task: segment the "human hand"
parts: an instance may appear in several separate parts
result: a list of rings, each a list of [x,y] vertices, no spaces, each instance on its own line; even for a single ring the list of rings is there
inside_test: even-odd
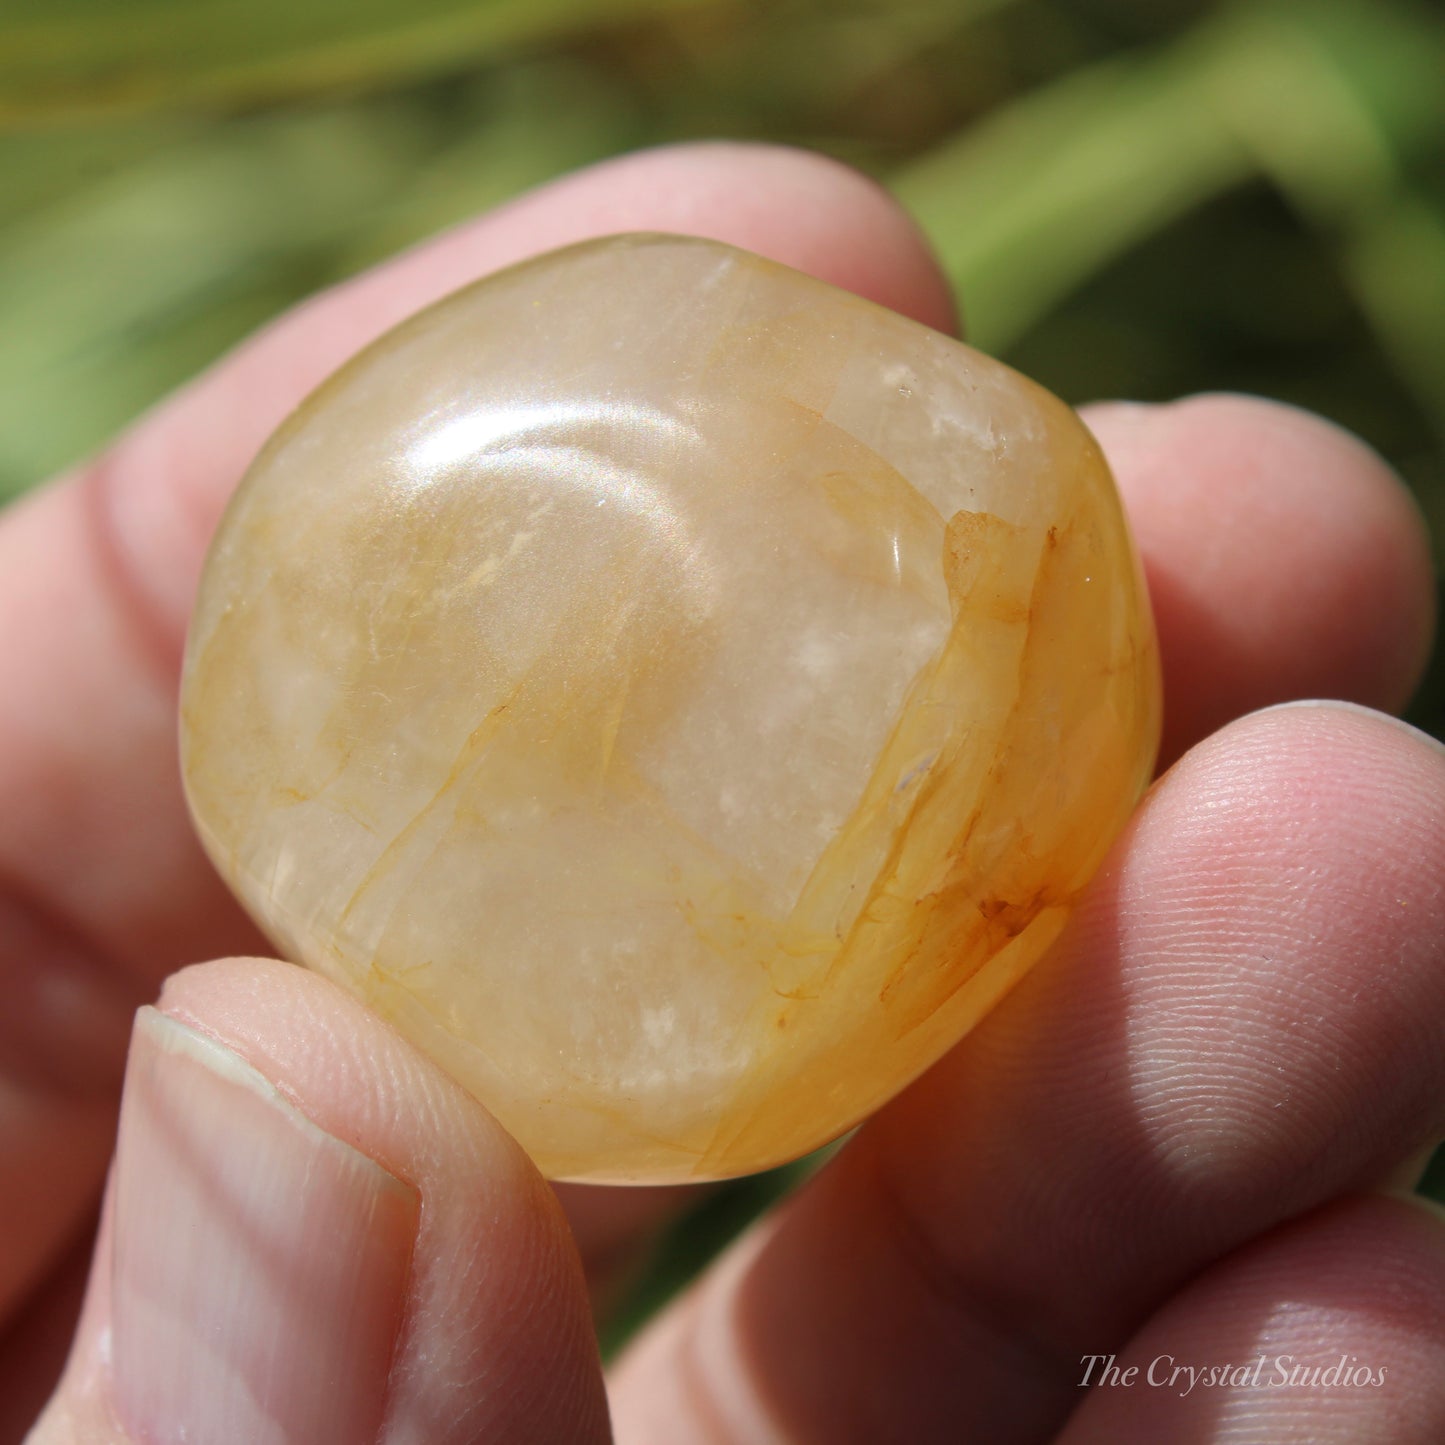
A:
[[[1445,1432],[1445,1227],[1426,1207],[1385,1191],[1445,1128],[1445,754],[1387,717],[1331,703],[1247,713],[1293,697],[1334,696],[1389,710],[1414,686],[1431,629],[1428,561],[1417,516],[1382,462],[1335,428],[1283,406],[1214,396],[1167,407],[1102,406],[1086,413],[1113,461],[1150,574],[1166,673],[1166,761],[1190,751],[1151,791],[1052,953],[964,1043],[861,1130],[826,1168],[651,1327],[613,1372],[612,1419],[621,1445],[985,1441],[1437,1441]],[[819,158],[747,147],[692,147],[635,156],[569,178],[301,307],[145,419],[100,460],[0,517],[0,964],[10,997],[0,1021],[0,1390],[16,1437],[61,1349],[86,1263],[77,1246],[104,1176],[132,1008],[189,959],[223,958],[173,975],[137,1026],[86,1304],[65,1376],[32,1438],[50,1442],[593,1442],[609,1436],[585,1280],[688,1196],[677,1190],[563,1190],[577,1243],[546,1185],[486,1113],[378,1020],[313,973],[238,956],[266,951],[194,844],[175,773],[174,703],[181,642],[204,547],[226,496],[264,436],[311,386],[390,323],[482,272],[588,234],[651,228],[713,235],[806,269],[944,329],[952,320],[945,288],[910,225],[873,186]],[[1114,1354],[1119,1366],[1271,1362],[1260,1387],[1122,1385],[1081,1391],[1086,1357]],[[1277,1356],[1328,1366],[1345,1354],[1384,1379],[1364,1387],[1268,1388]]]

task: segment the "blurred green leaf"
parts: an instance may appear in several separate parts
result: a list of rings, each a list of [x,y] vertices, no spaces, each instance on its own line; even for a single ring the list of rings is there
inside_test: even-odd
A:
[[[1179,215],[1251,173],[1251,158],[1206,103],[1207,55],[1195,46],[1184,53],[1102,64],[1016,102],[995,117],[892,177],[893,189],[924,226],[961,293],[970,336],[986,350],[1004,350],[1091,273]]]
[[[390,0],[80,0],[9,0],[0,13],[0,126],[165,106],[234,105],[339,87],[373,87],[433,73],[449,72],[500,49],[679,8],[698,0],[410,0],[403,5]]]
[[[1337,252],[1339,263],[1380,343],[1445,439],[1445,212],[1407,182],[1407,160],[1429,134],[1438,135],[1445,119],[1445,26],[1436,17],[1402,9],[1337,2],[1303,9],[1297,3],[1266,6],[1243,15],[1239,64],[1216,71],[1220,105],[1262,169]]]
[[[1299,54],[1308,52],[1318,70],[1332,69],[1347,84],[1359,109],[1368,113],[1404,159],[1437,137],[1445,104],[1445,15],[1438,4],[1421,4],[1408,0],[1266,0],[1239,11],[1241,18],[1284,35]],[[1276,89],[1269,75],[1256,75],[1264,93]],[[1320,147],[1321,173],[1329,167],[1328,148]]]
[[[67,195],[96,183],[106,176],[188,136],[194,137],[203,128],[200,123],[178,124],[173,120],[161,121],[147,119],[95,127],[71,127],[30,133],[0,132],[0,228],[11,224],[27,212],[56,202]]]
[[[483,212],[558,175],[646,141],[647,134],[631,96],[587,68],[565,59],[508,67],[472,89],[471,102],[455,120],[435,151],[401,179],[378,223],[354,237],[341,253],[338,269],[347,272],[364,268],[434,233]]]
[[[1403,379],[1417,397],[1426,416],[1432,421],[1441,444],[1445,447],[1445,211],[1420,196],[1403,192],[1351,230],[1344,247],[1344,269],[1352,281],[1363,309]]]
[[[0,391],[10,415],[26,422],[0,431],[0,494],[91,447],[196,364],[196,335],[226,344],[231,325],[253,326],[273,308],[320,282],[332,251],[366,227],[389,190],[412,172],[426,143],[404,109],[344,108],[260,118],[177,145],[105,181],[33,213],[0,234]]]
[[[949,38],[972,31],[979,21],[1020,4],[1022,0],[835,0],[825,4],[776,4],[765,23],[733,28],[720,36],[716,25],[694,44],[714,92],[747,97],[749,106],[762,117],[808,109],[826,110],[857,103],[871,85],[910,66],[924,53]]]
[[[1445,50],[1437,25],[1404,10],[1382,18],[1382,7],[1340,2],[1329,5],[1237,5],[1166,50],[1085,70],[1029,95],[894,176],[894,190],[921,220],[963,295],[971,333],[985,349],[1006,349],[1089,276],[1181,215],[1255,174],[1268,174],[1321,224],[1387,210],[1401,170],[1397,154],[1438,129],[1444,99]],[[1390,339],[1390,350],[1402,358],[1418,356],[1418,346]],[[1327,15],[1328,45],[1315,22]]]

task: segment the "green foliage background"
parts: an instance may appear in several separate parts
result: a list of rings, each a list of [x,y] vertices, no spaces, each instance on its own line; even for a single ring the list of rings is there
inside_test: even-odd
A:
[[[632,147],[693,136],[757,137],[820,148],[880,176],[921,220],[963,296],[971,337],[1075,402],[1106,395],[1159,400],[1202,388],[1257,391],[1319,410],[1369,439],[1414,486],[1440,547],[1445,515],[1445,16],[1418,0],[505,0],[9,0],[0,13],[0,500],[77,458],[261,322],[312,290],[557,173]],[[775,1193],[777,1182],[749,1184],[713,1203],[644,1293],[665,1287],[691,1251]],[[1445,736],[1445,670],[1436,662],[1412,717]],[[1438,1159],[1430,1187],[1445,1199],[1445,1168]]]

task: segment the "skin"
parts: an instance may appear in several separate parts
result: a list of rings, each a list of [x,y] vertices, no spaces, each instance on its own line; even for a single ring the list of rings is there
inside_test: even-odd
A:
[[[113,1317],[111,1203],[94,1219],[110,1153],[131,1011],[158,991],[162,1011],[231,1048],[322,1129],[412,1182],[427,1220],[408,1278],[455,1283],[449,1315],[416,1282],[391,1378],[410,1382],[382,1437],[401,1439],[425,1412],[431,1439],[690,1445],[985,1439],[992,1442],[1440,1440],[1445,1428],[1445,1228],[1434,1210],[1400,1192],[1445,1125],[1445,750],[1389,717],[1416,685],[1432,633],[1430,564],[1419,515],[1384,462],[1322,419],[1254,398],[1208,395],[1165,406],[1103,405],[1085,412],[1113,462],[1144,555],[1161,634],[1167,702],[1164,772],[1113,851],[1058,947],[960,1047],[861,1129],[824,1172],[751,1233],[630,1349],[605,1387],[586,1321],[588,1292],[690,1196],[681,1190],[560,1191],[568,1219],[492,1119],[375,1018],[319,978],[271,961],[204,861],[190,833],[175,776],[174,702],[184,626],[208,534],[250,455],[287,410],[353,350],[420,305],[497,266],[593,233],[648,228],[707,234],[770,255],[946,330],[956,324],[945,284],[912,224],[868,181],[819,157],[749,146],[691,146],[635,155],[566,178],[307,303],[144,418],[107,453],[0,516],[0,973],[10,1018],[0,1035],[0,1439],[19,1439],[70,1354],[33,1440],[140,1443],[107,1363]],[[1083,1356],[1115,1353],[1119,1364],[1251,1358],[1260,1351],[1388,1365],[1389,1388],[1221,1392],[1079,1388]]]

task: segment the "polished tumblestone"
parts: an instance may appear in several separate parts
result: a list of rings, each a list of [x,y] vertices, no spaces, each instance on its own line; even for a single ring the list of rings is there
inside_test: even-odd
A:
[[[1156,649],[1139,567],[1098,446],[1070,409],[1015,372],[951,339],[789,269],[717,243],[657,235],[586,242],[488,278],[412,318],[358,356],[284,423],[244,479],[212,547],[189,640],[182,701],[183,764],[191,806],[211,858],[280,949],[358,994],[477,1094],[553,1177],[656,1181],[726,1176],[775,1164],[828,1140],[874,1109],[951,1046],[1049,944],[1151,774],[1159,717]]]

